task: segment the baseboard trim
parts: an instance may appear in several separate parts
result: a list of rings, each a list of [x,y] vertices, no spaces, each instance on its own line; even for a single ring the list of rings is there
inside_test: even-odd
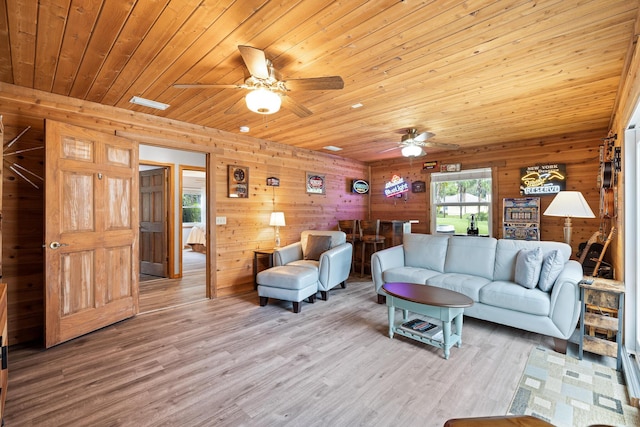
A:
[[[630,354],[625,349],[624,345],[621,352],[622,362],[622,369],[627,387],[631,405],[640,408],[640,363],[636,357],[636,355]]]

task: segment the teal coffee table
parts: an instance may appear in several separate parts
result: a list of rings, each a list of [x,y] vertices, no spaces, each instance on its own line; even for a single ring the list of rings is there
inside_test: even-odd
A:
[[[407,283],[386,283],[382,288],[387,294],[386,303],[388,307],[389,331],[389,337],[393,338],[395,333],[443,349],[445,359],[449,359],[450,349],[453,345],[461,346],[462,329],[464,308],[473,306],[473,299],[454,291],[426,285]],[[442,324],[442,338],[426,333],[416,332],[402,327],[402,323],[409,321],[409,312],[440,320]],[[396,324],[395,315],[395,308],[403,309],[403,320]],[[455,323],[455,333],[452,333],[451,322]]]

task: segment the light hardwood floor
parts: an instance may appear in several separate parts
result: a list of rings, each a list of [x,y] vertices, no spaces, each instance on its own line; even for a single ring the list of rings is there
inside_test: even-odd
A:
[[[139,312],[144,313],[166,309],[185,304],[206,300],[206,290],[205,286],[206,274],[205,254],[200,253],[189,250],[183,250],[183,277],[178,279],[154,278],[140,281]]]
[[[317,300],[315,304],[303,303],[301,313],[292,314],[291,303],[272,301],[260,308],[256,292],[241,296],[205,301],[138,316],[48,350],[32,348],[10,348],[8,389],[5,420],[7,426],[354,426],[440,426],[451,417],[505,415],[530,351],[536,344],[551,348],[552,339],[465,317],[462,348],[453,347],[449,361],[443,358],[442,351],[401,337],[387,338],[387,306],[377,304],[371,282],[360,282],[356,277],[343,289],[331,290],[328,301]]]

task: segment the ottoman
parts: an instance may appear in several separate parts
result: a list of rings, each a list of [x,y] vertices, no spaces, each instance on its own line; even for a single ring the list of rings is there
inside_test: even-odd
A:
[[[300,313],[300,302],[308,297],[310,303],[314,303],[318,287],[318,274],[317,270],[306,267],[286,265],[273,267],[259,272],[256,279],[258,294],[260,298],[260,306],[265,306],[268,302],[268,298],[273,298],[293,302],[293,313]]]

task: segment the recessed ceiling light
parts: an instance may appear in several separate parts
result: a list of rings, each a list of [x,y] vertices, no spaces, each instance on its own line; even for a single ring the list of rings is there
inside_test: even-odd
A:
[[[244,133],[248,133],[250,130],[251,129],[247,126],[240,126],[240,129],[239,127],[240,132]]]
[[[341,151],[342,149],[342,148],[334,146],[326,146],[322,148],[331,151]]]
[[[161,110],[165,110],[171,105],[151,100],[136,96],[133,96],[130,100],[131,103],[139,105],[153,108]]]
[[[355,103],[357,104],[353,104],[351,107],[351,108],[355,109],[363,107],[363,104],[361,103]]]

